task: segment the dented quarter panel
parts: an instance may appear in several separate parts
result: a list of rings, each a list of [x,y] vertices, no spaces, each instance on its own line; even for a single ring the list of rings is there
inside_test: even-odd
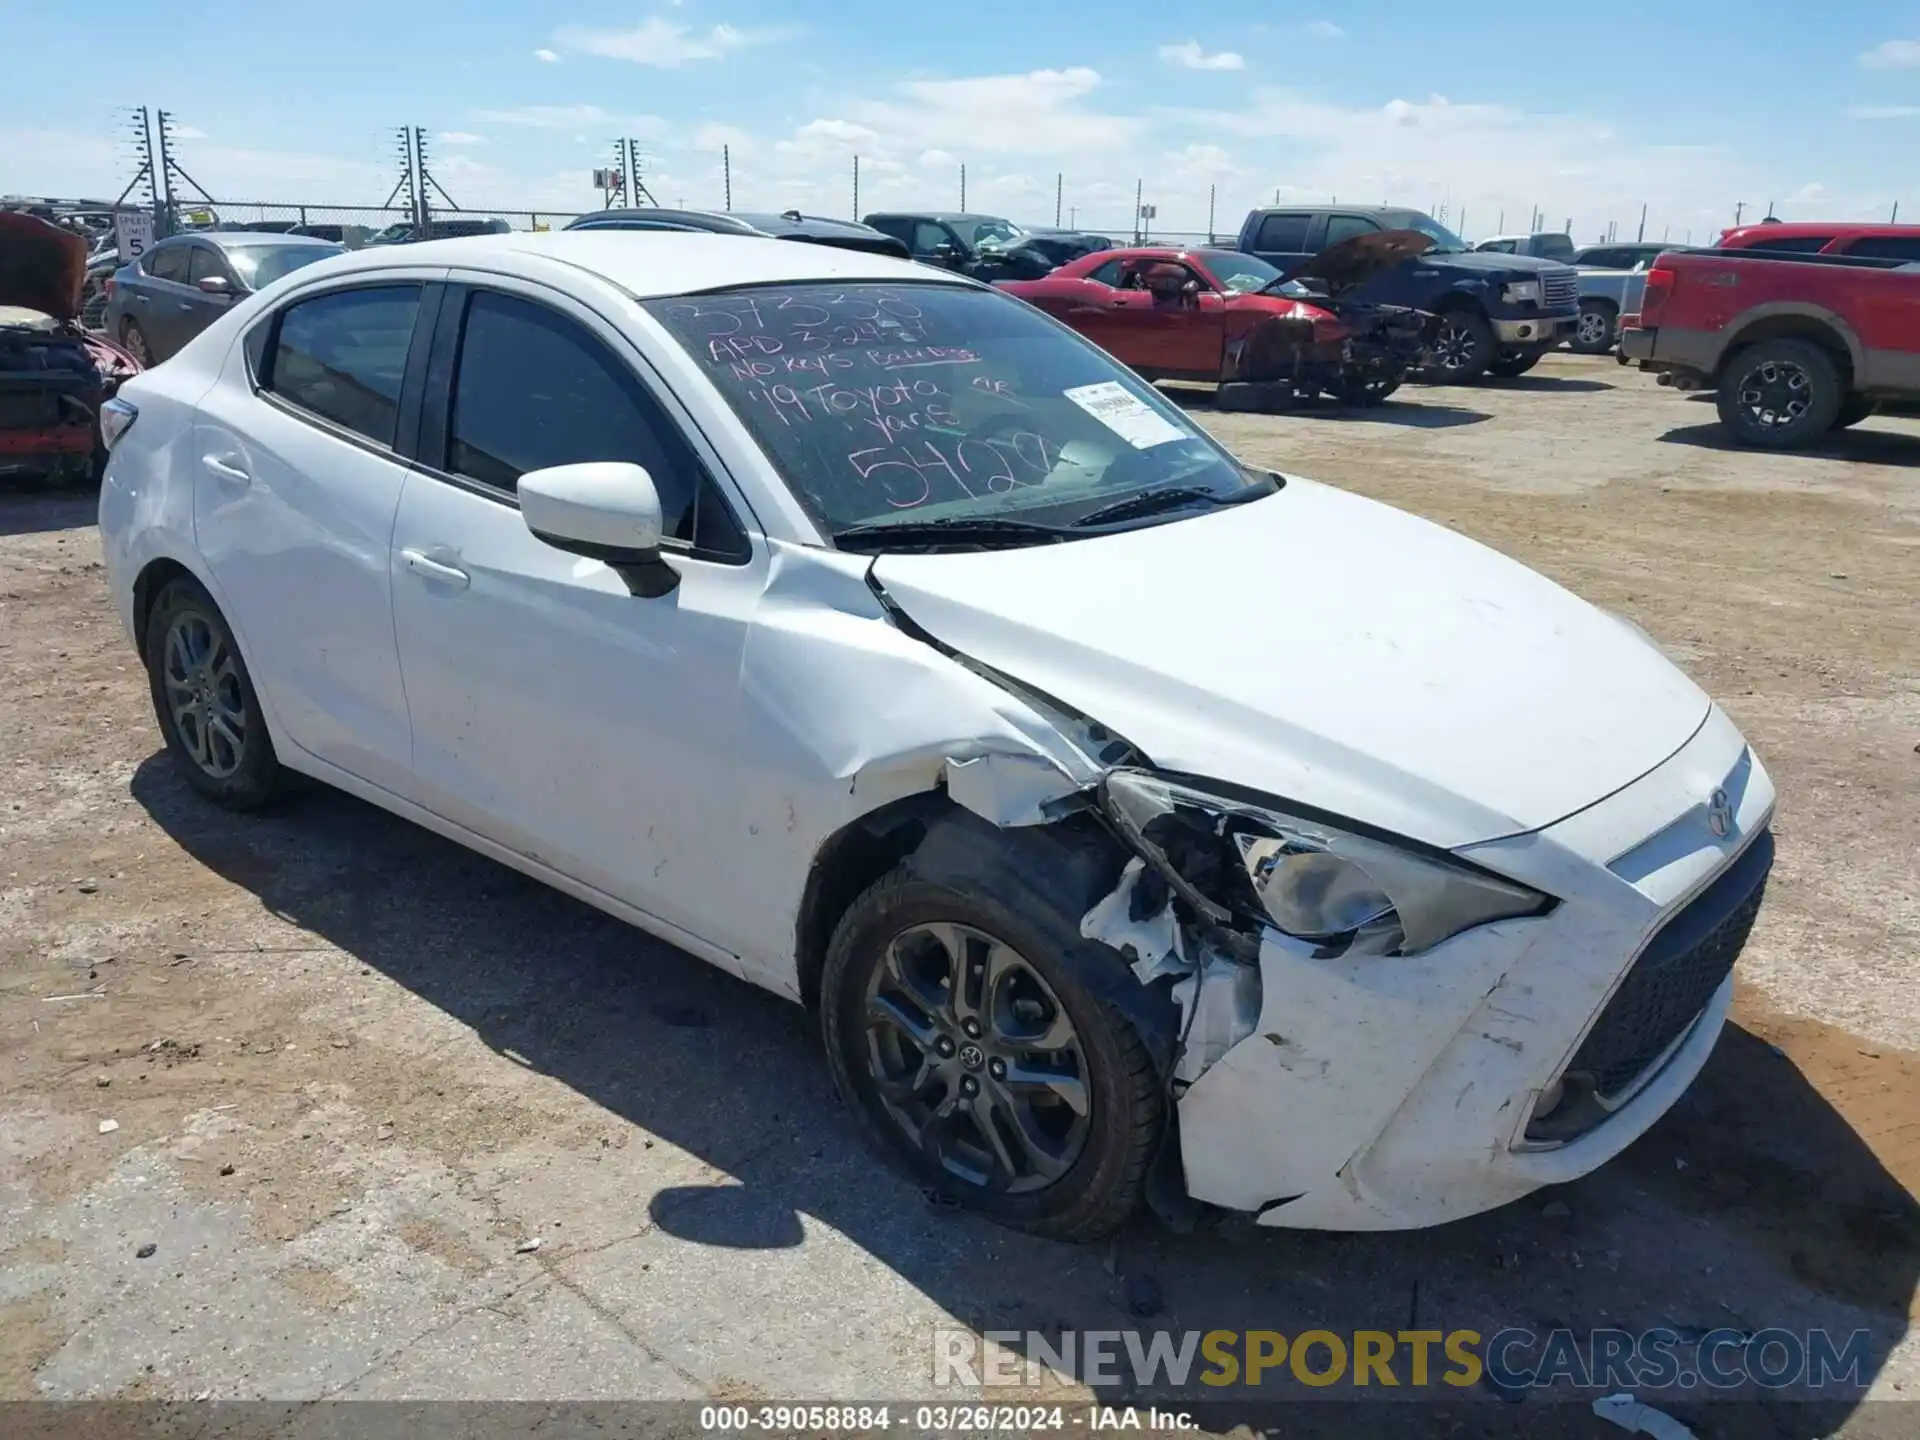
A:
[[[897,627],[867,581],[868,557],[773,541],[769,579],[747,639],[740,678],[738,765],[735,780],[736,870],[723,881],[727,901],[707,906],[707,913],[728,915],[728,933],[708,937],[739,955],[749,978],[794,997],[799,995],[794,926],[812,862],[824,843],[846,825],[891,801],[937,788],[955,763],[966,767],[954,798],[1007,807],[998,823],[1027,824],[1041,817],[1028,813],[1052,795],[1067,796],[1096,782],[1100,769],[1041,713],[1014,694]]]

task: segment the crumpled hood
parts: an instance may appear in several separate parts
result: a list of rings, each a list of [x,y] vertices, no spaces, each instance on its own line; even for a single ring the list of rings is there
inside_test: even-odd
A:
[[[1325,249],[1286,273],[1287,280],[1316,278],[1326,281],[1334,296],[1357,287],[1378,274],[1429,251],[1436,243],[1432,237],[1415,230],[1403,229],[1356,235]]]
[[[0,212],[0,304],[41,312],[60,322],[77,316],[87,267],[88,245],[79,235],[22,212]]]
[[[1068,544],[962,554],[881,554],[873,578],[911,620],[940,642],[1070,706],[1132,741],[1160,768],[1214,778],[1449,848],[1548,826],[1640,777],[1680,749],[1708,715],[1710,699],[1636,631],[1512,560],[1436,524],[1336,489],[1293,478],[1278,495],[1180,521]]]

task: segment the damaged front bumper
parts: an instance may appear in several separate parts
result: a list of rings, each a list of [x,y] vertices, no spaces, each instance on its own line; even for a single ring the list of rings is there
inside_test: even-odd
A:
[[[1083,931],[1134,954],[1142,981],[1174,974],[1187,1040],[1172,1075],[1187,1187],[1194,1199],[1257,1214],[1263,1225],[1352,1230],[1418,1228],[1471,1215],[1597,1168],[1645,1131],[1684,1091],[1709,1056],[1731,1002],[1731,966],[1751,924],[1771,854],[1772,783],[1735,728],[1717,708],[1683,749],[1634,784],[1545,830],[1466,848],[1459,856],[1560,898],[1549,914],[1483,924],[1418,954],[1327,957],[1310,944],[1265,930],[1253,955],[1229,953],[1205,926],[1175,927],[1172,912],[1141,922],[1128,896],[1140,867],[1087,916]]]

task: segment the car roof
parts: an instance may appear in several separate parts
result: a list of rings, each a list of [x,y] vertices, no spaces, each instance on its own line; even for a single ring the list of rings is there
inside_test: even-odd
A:
[[[1371,217],[1404,214],[1423,214],[1417,207],[1400,205],[1377,206],[1371,205],[1301,203],[1259,206],[1255,208],[1255,213],[1272,213],[1347,214]]]
[[[1815,236],[1852,237],[1875,235],[1902,236],[1920,234],[1920,225],[1906,225],[1864,222],[1780,222],[1776,223],[1753,223],[1730,229],[1721,236],[1721,243],[1756,236],[1787,238],[1806,238]]]
[[[262,231],[215,230],[185,232],[159,241],[152,248],[181,241],[198,240],[210,241],[224,248],[236,248],[266,246],[314,246],[333,248],[336,243],[317,237]]]
[[[870,212],[876,216],[887,218],[912,218],[932,220],[947,223],[975,221],[1005,221],[1005,217],[985,212],[973,212],[917,211],[896,211]]]
[[[582,229],[576,231],[520,232],[424,241],[401,248],[373,248],[346,252],[329,262],[331,275],[442,264],[512,272],[519,266],[557,261],[606,280],[640,299],[739,286],[816,281],[976,284],[949,272],[881,255],[756,237],[695,232]]]

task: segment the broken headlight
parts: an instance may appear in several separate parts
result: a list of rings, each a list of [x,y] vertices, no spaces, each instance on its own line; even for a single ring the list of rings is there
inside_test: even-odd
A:
[[[1340,954],[1415,954],[1475,926],[1499,919],[1543,913],[1552,903],[1548,896],[1439,854],[1259,805],[1215,795],[1141,770],[1121,768],[1108,772],[1101,786],[1102,807],[1121,833],[1189,906],[1216,922],[1249,919]]]

